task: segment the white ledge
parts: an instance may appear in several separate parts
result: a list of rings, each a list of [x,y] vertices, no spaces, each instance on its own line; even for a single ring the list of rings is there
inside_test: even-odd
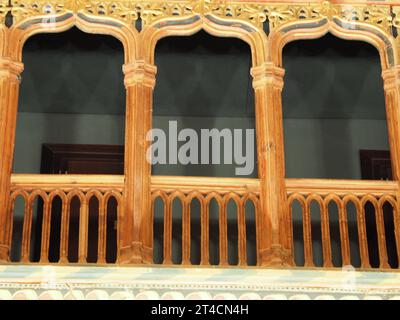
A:
[[[52,266],[14,265],[0,266],[0,299],[184,299],[341,299],[400,299],[400,272],[373,272],[353,271],[349,268],[344,271],[318,270],[301,270],[297,269],[287,270],[279,269],[193,268],[139,267]]]

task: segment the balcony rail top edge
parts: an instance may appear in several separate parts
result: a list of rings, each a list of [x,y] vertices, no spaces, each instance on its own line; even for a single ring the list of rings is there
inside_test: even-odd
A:
[[[364,194],[381,195],[386,193],[391,194],[398,192],[398,181],[370,180],[359,180],[337,179],[302,179],[286,178],[286,183],[287,193],[294,193],[296,192],[305,194],[310,193],[322,194],[333,193],[342,195],[349,194]]]
[[[214,191],[219,192],[229,191],[241,194],[246,193],[258,193],[260,188],[260,182],[259,178],[213,177],[183,176],[169,176],[153,175],[151,178],[151,187],[152,191],[161,190],[180,190],[184,192],[194,191],[205,192],[210,192]],[[286,183],[287,193],[300,193],[304,194],[308,193],[323,194],[331,193],[340,194],[364,194],[381,195],[387,193],[392,194],[398,192],[399,187],[397,181],[352,180],[348,179],[319,179],[285,178]],[[62,189],[69,188],[110,188],[122,190],[124,185],[124,175],[99,175],[77,174],[11,174],[11,188],[16,189],[20,188],[51,189],[58,188]]]

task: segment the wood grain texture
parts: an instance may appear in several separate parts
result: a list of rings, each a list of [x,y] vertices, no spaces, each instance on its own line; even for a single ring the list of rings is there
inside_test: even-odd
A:
[[[30,175],[25,176],[21,175],[15,184],[12,184],[10,200],[11,216],[11,223],[16,200],[21,197],[24,201],[24,212],[21,256],[19,261],[25,263],[31,263],[32,252],[31,251],[31,233],[33,222],[33,213],[35,206],[35,201],[39,200],[43,202],[43,217],[41,223],[40,234],[35,236],[41,237],[40,256],[39,263],[44,264],[49,263],[50,236],[51,234],[51,221],[53,214],[54,199],[57,197],[61,200],[61,220],[59,254],[59,260],[52,262],[64,264],[72,262],[69,256],[69,243],[70,215],[71,203],[75,197],[80,201],[78,252],[78,263],[83,264],[87,263],[88,245],[89,204],[92,198],[96,198],[99,204],[98,221],[98,240],[97,263],[101,264],[106,263],[107,231],[107,204],[111,197],[116,200],[118,208],[117,225],[117,230],[121,229],[122,218],[121,211],[123,207],[122,185],[120,184],[121,189],[112,189],[110,184],[104,189],[101,184],[96,188],[93,183],[93,177],[89,176],[69,177],[66,175],[49,175],[49,182],[46,184],[46,177],[41,177],[39,186],[34,183],[35,179]],[[12,232],[12,222],[11,226],[8,245],[11,246]],[[119,257],[119,237],[117,237],[117,261]],[[46,186],[44,189],[39,189],[42,184]],[[109,181],[114,181],[108,174]],[[65,180],[65,187],[61,182]],[[73,188],[70,181],[74,181]]]
[[[125,2],[105,0],[101,5],[95,0],[82,1],[60,0],[50,2],[38,0],[0,0],[3,9],[0,13],[0,153],[0,263],[9,262],[15,200],[18,195],[25,200],[22,246],[22,260],[27,262],[29,254],[33,198],[40,196],[44,204],[41,262],[47,264],[51,215],[51,199],[57,194],[62,200],[62,223],[60,241],[60,262],[68,261],[69,208],[73,197],[78,197],[81,204],[79,243],[79,261],[85,264],[87,257],[88,204],[91,196],[97,197],[100,205],[98,231],[100,239],[98,245],[99,261],[104,262],[105,239],[107,231],[105,225],[106,198],[113,196],[118,200],[118,263],[152,263],[153,241],[154,200],[159,196],[165,204],[164,263],[171,263],[172,203],[175,196],[183,203],[182,232],[183,264],[190,264],[191,215],[190,203],[195,197],[201,204],[201,265],[208,265],[210,258],[208,249],[210,244],[209,207],[212,198],[219,204],[219,264],[228,264],[228,201],[234,201],[237,207],[238,255],[239,265],[244,266],[247,258],[245,201],[252,201],[256,209],[257,265],[262,266],[289,267],[294,265],[293,230],[291,207],[293,201],[299,201],[302,209],[306,267],[314,266],[311,227],[311,200],[318,204],[320,211],[324,266],[332,267],[329,202],[334,201],[339,208],[340,236],[343,263],[351,263],[346,203],[353,202],[356,208],[360,253],[363,267],[370,268],[365,220],[365,202],[372,203],[377,223],[381,269],[387,267],[382,207],[388,201],[393,209],[397,250],[400,254],[399,208],[400,150],[399,32],[400,20],[400,1],[367,2],[346,0],[324,1],[216,1],[203,0],[161,1],[134,0]],[[23,69],[22,50],[27,38],[39,33],[64,31],[74,26],[86,32],[110,35],[120,40],[124,47],[124,67],[126,95],[125,163],[124,176],[46,175],[11,175],[13,156],[20,75]],[[234,37],[245,41],[249,46],[252,58],[251,69],[255,99],[258,170],[259,179],[246,179],[199,177],[151,177],[150,165],[146,158],[146,151],[149,145],[145,135],[151,127],[153,90],[156,82],[155,47],[161,38],[171,36],[189,36],[201,30],[219,37]],[[313,39],[323,36],[328,32],[344,39],[365,41],[375,46],[380,56],[384,86],[393,182],[303,179],[285,179],[281,94],[284,81],[282,50],[287,43],[301,39]],[[6,23],[6,15],[11,14],[13,23]]]

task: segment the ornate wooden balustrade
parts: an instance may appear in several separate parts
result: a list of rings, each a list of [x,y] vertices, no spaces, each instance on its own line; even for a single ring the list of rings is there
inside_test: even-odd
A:
[[[322,267],[338,267],[352,263],[353,251],[360,251],[361,268],[373,267],[366,217],[373,213],[377,234],[380,268],[394,267],[387,251],[387,228],[384,220],[385,212],[393,212],[397,262],[399,257],[398,183],[400,179],[400,114],[399,21],[400,3],[396,1],[365,2],[344,0],[326,1],[315,0],[307,2],[298,1],[196,0],[129,0],[125,1],[69,0],[0,0],[0,154],[0,263],[10,263],[12,239],[20,239],[21,253],[17,261],[32,262],[32,224],[34,213],[42,212],[41,228],[35,229],[41,239],[38,262],[78,263],[93,262],[116,262],[120,264],[188,264],[246,265],[290,267],[296,264],[311,267],[317,264],[314,229],[320,229],[322,241]],[[125,171],[123,176],[56,176],[12,175],[12,169],[19,87],[23,68],[22,52],[25,41],[36,33],[61,32],[75,26],[85,32],[111,35],[120,40],[124,46],[125,60],[122,69],[125,76],[126,98],[125,141]],[[215,36],[240,38],[249,45],[252,58],[251,73],[255,95],[258,179],[236,179],[169,177],[151,177],[151,164],[145,158],[150,142],[145,138],[152,125],[152,95],[156,82],[155,49],[158,39],[169,36],[190,36],[201,29]],[[375,46],[380,56],[385,97],[387,122],[393,177],[393,182],[306,180],[285,180],[281,92],[284,84],[283,47],[292,40],[320,38],[329,32],[343,39],[365,41]],[[117,252],[114,261],[107,260],[109,223],[107,219],[110,198],[117,202]],[[90,202],[97,198],[97,244],[96,257],[89,256]],[[69,252],[73,242],[70,236],[70,213],[79,207],[78,238],[77,258],[72,259]],[[51,249],[52,220],[57,201],[61,211],[59,249]],[[332,251],[334,243],[330,228],[337,221],[340,225],[340,263],[335,266]],[[21,234],[13,233],[17,216],[12,213],[19,207],[18,199],[23,199],[23,221]],[[350,238],[351,211],[355,213],[358,242],[356,248]],[[197,218],[202,229],[198,237],[200,245],[193,241],[194,230],[191,223]],[[299,244],[304,250],[304,263],[299,263],[296,254]],[[299,231],[292,226],[300,222],[303,241],[297,242]],[[200,262],[193,261],[192,253],[199,246]],[[237,251],[237,261],[229,261],[229,250]],[[332,202],[336,207],[339,218],[333,219]],[[319,213],[318,224],[313,218],[316,206]],[[156,254],[155,245],[161,243],[162,250]],[[214,236],[216,224],[218,231],[217,243]],[[54,250],[59,251],[56,259],[51,255]],[[300,210],[301,219],[293,219]],[[254,250],[256,259],[250,262]],[[161,231],[153,232],[161,224]]]
[[[210,265],[210,209],[212,200],[216,200],[216,223],[218,227],[218,253],[217,264],[221,266],[229,266],[228,251],[228,241],[237,241],[234,245],[238,251],[238,266],[244,266],[248,264],[247,255],[248,239],[246,235],[247,227],[251,222],[246,207],[247,202],[251,202],[254,208],[255,224],[260,213],[259,196],[259,181],[255,179],[204,178],[169,177],[155,176],[152,180],[152,212],[154,212],[154,205],[157,198],[162,199],[164,216],[163,260],[163,264],[172,264],[172,241],[174,237],[172,230],[173,222],[174,200],[178,199],[182,206],[181,210],[176,210],[182,219],[182,248],[181,263],[185,265],[191,265],[191,242],[193,238],[191,231],[191,220],[193,219],[192,204],[195,199],[199,202],[201,231],[200,240],[200,265]],[[238,235],[232,239],[228,236],[228,210],[233,211],[234,217],[233,221]],[[259,241],[257,235],[260,235],[260,230],[254,230],[256,233],[256,241],[252,246],[256,246]],[[228,208],[229,201],[235,204],[235,208]]]
[[[315,267],[313,252],[312,219],[311,214],[313,202],[316,207],[318,223],[319,230],[321,234],[323,267],[331,268],[335,266],[332,261],[332,237],[330,224],[338,223],[339,227],[340,243],[338,243],[341,255],[341,263],[335,267],[349,266],[354,264],[354,255],[359,255],[361,260],[360,268],[371,268],[369,249],[372,240],[367,237],[366,213],[368,209],[372,214],[373,220],[371,224],[376,227],[377,238],[379,258],[379,268],[386,269],[391,267],[388,262],[387,240],[385,230],[391,232],[395,236],[396,250],[395,257],[390,257],[397,260],[400,256],[400,227],[398,199],[398,186],[396,182],[380,181],[333,180],[299,179],[286,179],[289,206],[292,214],[295,210],[295,202],[299,204],[301,213],[304,253],[304,267]],[[350,249],[349,224],[353,214],[355,221],[358,241],[352,250]],[[293,214],[287,225],[292,229],[290,233],[293,238]],[[388,226],[389,222],[384,220],[394,220],[392,231]],[[390,216],[384,219],[384,208]]]
[[[6,224],[6,230],[9,246],[12,247],[13,231],[13,223],[16,218],[15,213],[15,206],[18,198],[23,198],[22,236],[16,239],[21,248],[19,262],[28,263],[32,261],[32,229],[35,225],[33,219],[34,215],[40,215],[41,219],[35,223],[39,225],[40,234],[36,236],[40,244],[40,254],[39,263],[49,263],[50,237],[51,232],[59,232],[59,248],[56,254],[59,258],[57,262],[64,263],[73,262],[69,248],[71,238],[70,229],[72,218],[70,214],[72,210],[71,207],[76,207],[78,221],[73,222],[79,226],[78,237],[77,263],[88,263],[89,229],[89,206],[92,199],[97,199],[98,206],[95,211],[98,229],[97,236],[97,263],[106,263],[108,208],[111,198],[117,202],[117,238],[115,251],[119,253],[119,233],[123,210],[123,201],[122,197],[123,185],[123,176],[106,175],[102,176],[72,175],[13,175],[11,182],[11,189],[10,202]],[[52,219],[61,214],[60,226],[52,224]],[[62,203],[57,213],[55,200],[57,197]],[[41,205],[34,205],[38,199]],[[60,230],[51,230],[58,227]],[[76,200],[77,204],[72,203]]]
[[[191,265],[245,266],[260,265],[260,239],[269,231],[261,229],[260,192],[260,179],[192,177],[151,176],[151,206],[146,215],[145,241],[150,245],[148,263]],[[61,220],[59,244],[56,263],[119,263],[122,224],[124,211],[124,176],[58,175],[28,175],[14,174],[11,180],[11,192],[6,225],[8,245],[12,247],[11,238],[20,245],[20,257],[16,261],[24,263],[49,263],[50,236],[52,223],[54,199],[58,196],[62,204],[60,208]],[[322,256],[322,267],[329,268],[355,265],[354,256],[360,256],[360,268],[365,269],[371,268],[366,218],[369,202],[376,230],[379,264],[380,269],[398,268],[389,264],[388,255],[398,261],[400,254],[400,221],[398,203],[398,186],[396,182],[379,181],[298,179],[286,179],[286,186],[289,216],[283,223],[286,227],[291,249],[291,266],[316,267],[314,229],[321,233]],[[107,261],[107,219],[107,207],[111,197],[117,201],[117,227],[116,260]],[[98,216],[97,251],[96,261],[88,261],[89,204],[92,198],[96,198],[99,204],[94,213]],[[69,243],[72,239],[69,235],[71,203],[75,197],[79,204],[79,235],[76,261],[70,258]],[[39,198],[42,202],[41,234],[35,236],[40,240],[40,254],[37,262],[32,259],[32,240],[33,217],[38,209],[33,202]],[[23,198],[23,209],[22,232],[19,238],[13,237],[14,208],[18,198]],[[353,215],[358,242],[351,248],[349,232]],[[386,232],[392,232],[395,238],[395,253],[388,251]],[[334,255],[332,250],[337,235],[341,239],[335,244],[340,250],[339,264],[333,264]],[[154,240],[161,238],[161,254],[156,252]],[[158,200],[161,229],[156,227],[157,202]],[[294,239],[300,237],[302,250],[295,250]],[[385,209],[395,222],[388,227],[387,216],[383,217]],[[338,235],[332,234],[332,226],[335,222],[339,226]],[[300,211],[300,222],[294,215],[296,202]],[[294,258],[303,254],[304,264],[296,263]],[[301,223],[301,233],[293,228],[293,223]],[[256,253],[253,262],[248,259],[248,251]],[[199,225],[199,232],[196,237],[193,226],[194,222]],[[193,244],[197,237],[199,250],[195,252]],[[233,252],[238,258],[232,262],[229,256]],[[212,251],[217,252],[215,259],[209,258]],[[199,259],[196,263],[192,257],[197,254]],[[213,222],[215,235],[210,232]],[[210,211],[214,211],[214,219],[210,217]],[[197,209],[193,205],[194,201],[198,203]],[[218,241],[210,241],[210,236]],[[256,241],[250,241],[250,235]],[[311,214],[316,209],[317,214]],[[174,245],[179,250],[173,250]]]

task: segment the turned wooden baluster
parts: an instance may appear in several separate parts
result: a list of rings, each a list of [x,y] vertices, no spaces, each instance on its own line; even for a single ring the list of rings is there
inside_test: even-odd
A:
[[[348,226],[348,220],[347,213],[345,207],[345,198],[341,201],[338,199],[335,201],[338,206],[339,214],[339,222],[340,236],[341,246],[342,262],[342,266],[347,266],[351,265],[351,259],[350,244]]]
[[[238,204],[237,210],[238,232],[238,262],[239,266],[243,266],[247,265],[247,261],[246,234],[246,229],[245,208],[245,204],[242,197]]]
[[[327,268],[329,268],[333,267],[332,258],[331,238],[330,233],[330,228],[329,217],[328,206],[326,202],[321,199],[319,199],[320,210],[321,214],[321,232],[322,238],[323,260],[323,266]]]
[[[222,206],[220,207],[219,224],[219,237],[220,265],[223,266],[227,266],[228,264],[228,241],[227,220],[227,209],[228,203],[230,198],[226,195],[225,195],[222,200]]]
[[[209,265],[209,206],[205,204],[205,200],[204,198],[199,196],[200,208],[201,237],[201,259],[200,264],[203,265]]]
[[[384,221],[383,210],[384,201],[385,197],[382,197],[379,202],[379,204],[376,200],[374,203],[375,214],[376,220],[377,234],[379,251],[379,256],[380,266],[378,267],[385,269],[389,269],[390,267],[389,263],[388,262],[388,258],[386,242],[386,237]]]
[[[116,196],[117,202],[117,246],[116,263],[120,263],[121,253],[121,232],[123,220],[125,212],[124,205],[123,197],[120,193]],[[153,243],[153,233],[151,233],[151,243]],[[152,218],[151,221],[153,221]]]
[[[107,229],[107,211],[108,203],[106,203],[107,198],[106,200],[105,196],[102,196],[99,200],[99,207],[98,228],[98,257],[97,262],[102,264],[106,263],[106,259]]]
[[[10,247],[10,255],[11,253],[12,240],[13,232],[13,219],[15,207],[15,203],[16,199],[15,197],[11,197],[9,200],[8,212],[6,217],[7,225],[5,228],[7,230],[7,234],[5,235],[6,241],[6,245],[9,249]],[[26,203],[28,196],[26,197],[24,197]]]
[[[44,193],[41,194],[41,195],[43,202],[43,212],[42,227],[41,244],[40,263],[48,263],[49,261],[49,252],[50,240],[51,218],[51,211],[52,205],[48,196]]]
[[[190,204],[191,198],[189,201],[187,196],[186,198],[185,196],[183,203],[182,228],[182,264],[185,265],[189,265],[191,264],[190,260],[191,238],[191,229],[190,216],[191,218],[190,211]]]
[[[28,263],[30,258],[30,244],[31,236],[33,209],[32,203],[35,199],[31,196],[26,198],[25,198],[23,226],[21,252],[21,262],[26,263]]]
[[[358,234],[360,251],[361,265],[362,268],[370,268],[369,255],[367,237],[366,229],[365,216],[365,208],[359,199],[358,198],[356,204],[355,202],[357,214],[357,222]]]
[[[172,200],[170,195],[166,200],[164,209],[164,239],[163,243],[164,247],[163,253],[164,257],[163,264],[172,264],[172,220],[173,198]]]
[[[89,201],[86,196],[82,197],[81,201],[79,221],[79,241],[78,258],[78,262],[81,263],[86,263],[87,261],[88,245],[88,234],[89,212]]]
[[[69,234],[70,214],[70,210],[72,198],[73,197],[67,196],[63,197],[62,208],[61,224],[60,239],[60,258],[59,262],[62,263],[67,263],[68,261],[68,244]]]
[[[305,244],[306,243],[304,235],[305,224],[304,218],[306,210],[307,210],[305,197],[302,195],[298,193],[293,193],[295,194],[291,194],[288,198],[288,205],[290,212],[289,219],[288,217],[289,234],[291,242],[290,249],[291,247],[292,256],[295,257],[294,239],[293,228],[293,223],[294,217],[293,213],[294,207],[294,202],[297,201],[301,207],[302,224],[303,234],[303,242],[304,250],[305,262],[307,261],[306,256],[307,254]]]
[[[305,203],[305,207],[303,211],[302,210],[303,216],[303,229],[304,251],[304,259],[305,263],[304,266],[307,267],[314,267],[313,254],[312,238],[311,225],[311,219],[310,204],[308,200],[306,199]]]

